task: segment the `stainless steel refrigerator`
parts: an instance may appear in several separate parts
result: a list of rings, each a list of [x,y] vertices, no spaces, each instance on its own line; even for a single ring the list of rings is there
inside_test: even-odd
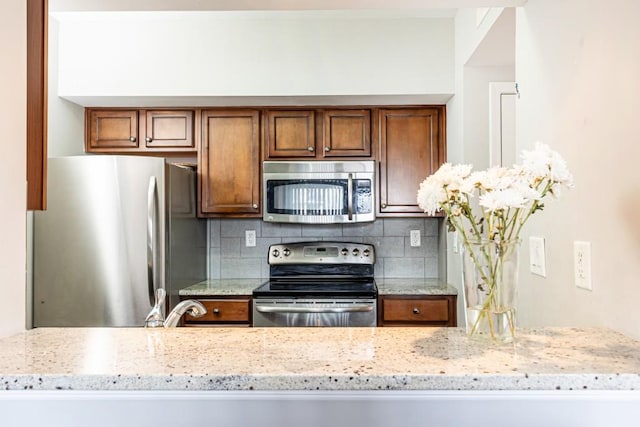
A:
[[[34,213],[33,250],[33,323],[35,327],[56,326],[141,326],[152,305],[155,288],[164,287],[168,296],[168,310],[178,303],[178,290],[206,279],[206,220],[196,218],[196,172],[192,167],[169,164],[162,158],[123,156],[78,156],[48,158],[47,210]]]

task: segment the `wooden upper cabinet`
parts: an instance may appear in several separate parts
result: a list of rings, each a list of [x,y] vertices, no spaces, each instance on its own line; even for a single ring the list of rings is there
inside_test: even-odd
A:
[[[87,151],[96,151],[129,148],[138,148],[138,110],[87,110],[88,131],[87,140]]]
[[[316,132],[315,125],[315,112],[312,110],[268,110],[266,113],[266,129],[265,134],[267,141],[266,145],[267,149],[266,158],[293,157],[315,157],[316,153],[315,136]]]
[[[371,110],[350,109],[310,110],[266,110],[265,115],[265,159],[301,158],[316,159],[332,158],[371,157]]]
[[[156,110],[136,109],[86,109],[85,119],[86,135],[85,148],[87,152],[119,154],[168,154],[172,153],[192,155],[196,153],[195,122],[195,110],[168,110],[160,109]]]
[[[380,170],[379,179],[379,215],[390,214],[396,216],[404,214],[415,216],[424,212],[417,206],[416,198],[419,185],[427,176],[435,172],[445,160],[445,110],[443,106],[425,108],[379,109],[379,124],[380,128],[379,149]]]
[[[194,130],[194,110],[162,111],[150,110],[146,112],[146,126],[145,147],[150,148],[181,147],[189,149],[195,149]]]
[[[203,138],[198,158],[199,166],[200,216],[218,216],[222,214],[234,214],[238,216],[260,216],[260,112],[256,110],[205,110],[202,114],[202,124]]]
[[[371,154],[371,115],[370,110],[328,110],[324,112],[324,132],[322,153],[324,157],[369,157]]]

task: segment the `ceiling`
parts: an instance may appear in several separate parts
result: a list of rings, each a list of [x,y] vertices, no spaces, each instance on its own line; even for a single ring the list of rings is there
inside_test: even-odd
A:
[[[453,17],[457,9],[462,8],[491,7],[510,7],[523,5],[528,0],[378,0],[49,0],[49,8],[50,12],[104,11],[217,11],[284,10],[402,10],[422,11],[421,16],[436,17]]]

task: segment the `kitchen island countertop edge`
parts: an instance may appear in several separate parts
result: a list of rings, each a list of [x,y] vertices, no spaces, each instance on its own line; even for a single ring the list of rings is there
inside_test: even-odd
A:
[[[0,340],[0,385],[6,390],[356,390],[640,390],[640,342],[608,329],[594,328],[548,328],[519,330],[516,343],[501,345],[468,338],[460,328],[202,328],[145,329],[141,328],[38,328]]]

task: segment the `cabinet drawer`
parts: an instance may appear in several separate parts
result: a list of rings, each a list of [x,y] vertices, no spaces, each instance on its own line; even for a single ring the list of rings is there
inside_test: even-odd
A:
[[[225,299],[223,300],[198,300],[206,307],[207,312],[204,316],[198,317],[193,317],[187,314],[185,316],[185,322],[193,323],[196,322],[237,323],[242,322],[249,323],[250,303],[250,299]]]
[[[431,300],[413,299],[389,299],[385,298],[383,301],[383,322],[449,322],[449,303],[447,299],[435,299]]]

